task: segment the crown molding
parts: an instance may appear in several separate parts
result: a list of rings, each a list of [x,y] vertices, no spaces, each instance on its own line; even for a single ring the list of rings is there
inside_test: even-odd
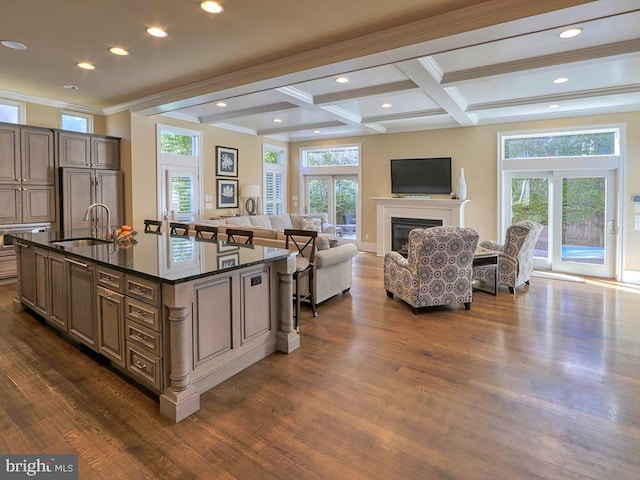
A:
[[[0,98],[3,98],[20,102],[32,103],[66,110],[70,110],[81,113],[96,115],[104,115],[104,111],[98,108],[88,107],[76,104],[39,97],[17,93],[4,90],[0,90]]]

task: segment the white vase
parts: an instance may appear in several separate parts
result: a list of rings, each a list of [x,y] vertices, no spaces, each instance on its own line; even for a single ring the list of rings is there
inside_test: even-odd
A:
[[[457,195],[459,200],[466,200],[467,192],[467,187],[465,178],[464,173],[464,168],[461,168],[458,180]]]

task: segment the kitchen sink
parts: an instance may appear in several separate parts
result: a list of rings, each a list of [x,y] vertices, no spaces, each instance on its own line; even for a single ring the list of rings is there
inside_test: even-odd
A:
[[[49,243],[57,246],[66,247],[80,247],[98,245],[113,243],[111,241],[90,237],[85,237],[83,238],[76,238],[50,241]]]

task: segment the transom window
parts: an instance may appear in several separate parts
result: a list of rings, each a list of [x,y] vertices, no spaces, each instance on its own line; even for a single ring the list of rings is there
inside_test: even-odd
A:
[[[92,115],[73,112],[63,111],[61,114],[61,129],[86,133],[92,133],[93,129],[93,119]]]
[[[603,130],[531,134],[508,136],[503,136],[503,159],[538,158],[557,158],[614,155],[619,155],[619,140],[618,129],[613,130]]]
[[[353,146],[337,147],[317,149],[307,149],[303,150],[303,165],[307,167],[334,166],[350,165],[355,166],[359,165],[360,153],[360,149],[358,145]]]
[[[2,122],[18,124],[25,124],[24,111],[24,104],[7,100],[0,100],[0,121]]]

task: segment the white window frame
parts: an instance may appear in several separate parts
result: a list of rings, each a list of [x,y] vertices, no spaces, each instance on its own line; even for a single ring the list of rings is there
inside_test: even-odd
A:
[[[0,104],[6,106],[13,107],[17,107],[17,120],[16,124],[26,124],[26,105],[22,102],[14,101],[6,99],[0,99]],[[12,122],[7,122],[10,123]]]
[[[202,153],[203,135],[201,131],[187,129],[161,124],[156,124],[157,180],[157,218],[162,218],[169,221],[169,212],[165,212],[165,200],[163,197],[163,177],[166,171],[172,168],[179,169],[183,167],[196,169],[197,181],[197,190],[195,198],[196,204],[195,213],[196,217],[200,217],[203,211],[204,204],[202,179],[203,163]],[[194,137],[194,145],[195,155],[188,156],[163,153],[161,149],[161,134],[163,131],[177,134],[190,136]]]
[[[83,132],[82,130],[78,132],[85,133],[93,133],[93,115],[67,110],[62,110],[60,113],[60,123],[61,129],[63,124],[63,116],[68,116],[82,118],[87,121],[87,130]]]
[[[565,171],[613,170],[617,188],[617,197],[615,201],[615,220],[617,233],[615,243],[616,254],[615,267],[616,280],[621,281],[622,277],[625,253],[623,247],[623,239],[625,211],[625,188],[624,175],[626,168],[626,124],[606,124],[604,125],[586,126],[552,129],[540,129],[528,131],[498,132],[497,137],[497,180],[498,190],[497,213],[498,225],[497,238],[503,243],[507,225],[507,213],[505,209],[505,199],[507,187],[505,180],[505,175],[513,172],[521,172],[534,175],[536,171],[542,172]],[[592,133],[601,131],[617,131],[618,139],[618,150],[615,154],[595,156],[551,157],[547,158],[543,157],[508,159],[504,159],[504,139],[518,137],[531,137],[535,136]]]
[[[262,208],[261,212],[266,214],[267,210],[267,200],[266,196],[267,188],[267,176],[269,173],[278,174],[282,174],[283,179],[282,194],[282,198],[274,202],[277,203],[282,203],[282,209],[283,213],[287,213],[287,200],[288,196],[287,181],[287,149],[284,147],[267,144],[263,144],[263,164],[263,184],[262,188],[263,194],[261,201]],[[265,152],[274,152],[278,154],[279,162],[277,165],[264,162]]]

